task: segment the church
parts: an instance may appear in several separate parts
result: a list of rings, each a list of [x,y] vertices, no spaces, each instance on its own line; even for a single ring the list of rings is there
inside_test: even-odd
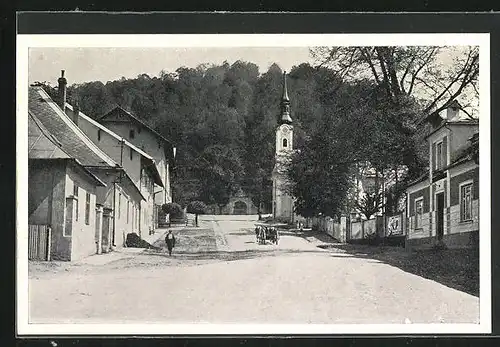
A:
[[[280,105],[280,112],[278,126],[276,130],[275,164],[272,174],[273,189],[272,194],[273,206],[273,218],[283,221],[294,222],[294,199],[287,190],[287,185],[288,181],[286,175],[286,167],[290,159],[293,152],[293,130],[292,119],[290,113],[290,100],[288,96],[286,77],[286,71],[283,74],[283,92]]]

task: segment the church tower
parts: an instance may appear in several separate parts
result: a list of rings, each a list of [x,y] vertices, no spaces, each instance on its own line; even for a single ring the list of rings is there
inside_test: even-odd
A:
[[[286,220],[293,221],[294,212],[293,199],[291,195],[286,190],[287,179],[285,170],[293,150],[293,130],[292,121],[290,113],[290,101],[288,95],[286,79],[286,71],[283,74],[283,92],[280,104],[280,112],[278,126],[276,130],[275,164],[272,176],[273,186],[273,217]]]

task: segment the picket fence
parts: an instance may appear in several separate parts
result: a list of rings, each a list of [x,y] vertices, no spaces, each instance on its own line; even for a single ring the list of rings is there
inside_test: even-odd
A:
[[[29,260],[50,260],[50,248],[51,232],[50,228],[46,225],[29,225],[28,234],[28,256]]]

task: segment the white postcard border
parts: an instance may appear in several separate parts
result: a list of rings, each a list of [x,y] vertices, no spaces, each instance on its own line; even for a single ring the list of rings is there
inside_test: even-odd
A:
[[[17,87],[16,120],[17,128],[16,141],[17,173],[16,206],[16,281],[17,335],[121,335],[184,335],[199,334],[204,335],[247,334],[450,334],[491,333],[491,238],[490,105],[490,37],[489,33],[473,34],[449,34],[212,34],[126,35],[17,35]],[[288,325],[258,324],[28,324],[29,297],[28,288],[27,195],[28,187],[27,133],[28,51],[29,47],[222,47],[283,47],[326,46],[359,46],[394,45],[417,46],[421,45],[450,46],[478,45],[480,49],[480,71],[479,75],[480,97],[480,181],[480,262],[480,324],[375,324],[324,325],[320,324]]]

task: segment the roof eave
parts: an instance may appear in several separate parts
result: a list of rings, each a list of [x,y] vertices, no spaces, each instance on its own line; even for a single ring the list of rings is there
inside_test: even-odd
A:
[[[138,118],[122,107],[118,105],[113,109],[104,115],[98,118],[99,123],[100,122],[112,122],[105,119],[110,113],[117,109],[122,111],[133,120],[137,122],[146,128],[156,136],[164,142],[170,144],[171,146],[175,146],[175,144],[170,140],[166,138],[162,135],[160,134],[154,129],[149,125]]]

